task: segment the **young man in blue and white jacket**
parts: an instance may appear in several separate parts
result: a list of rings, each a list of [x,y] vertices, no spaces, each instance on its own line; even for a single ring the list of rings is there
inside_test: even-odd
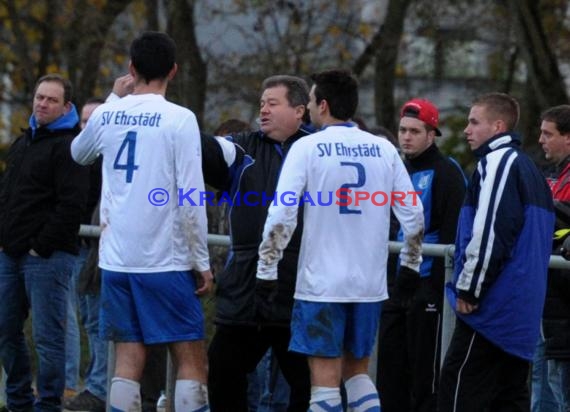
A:
[[[447,296],[457,316],[457,322],[441,373],[438,407],[440,412],[455,411],[465,412],[491,410],[529,410],[529,397],[527,381],[530,364],[539,334],[540,321],[545,298],[547,274],[554,220],[552,197],[546,181],[530,159],[520,149],[520,138],[512,132],[519,118],[519,104],[510,96],[499,93],[490,93],[477,98],[472,105],[465,131],[468,143],[479,161],[469,183],[465,202],[460,214],[455,257],[455,270],[453,282],[447,285]]]

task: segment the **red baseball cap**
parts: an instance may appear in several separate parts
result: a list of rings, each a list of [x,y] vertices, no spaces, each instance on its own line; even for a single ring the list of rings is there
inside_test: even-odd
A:
[[[416,118],[422,121],[426,124],[434,128],[436,136],[441,136],[442,134],[438,128],[439,114],[438,109],[429,101],[425,99],[415,98],[405,103],[402,107],[400,113],[400,117],[411,117]]]

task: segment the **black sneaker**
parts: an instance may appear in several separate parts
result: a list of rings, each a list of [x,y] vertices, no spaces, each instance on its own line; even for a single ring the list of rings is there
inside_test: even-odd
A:
[[[105,412],[106,407],[105,402],[94,395],[88,390],[85,390],[80,393],[74,397],[64,402],[64,410],[69,411],[80,412]]]

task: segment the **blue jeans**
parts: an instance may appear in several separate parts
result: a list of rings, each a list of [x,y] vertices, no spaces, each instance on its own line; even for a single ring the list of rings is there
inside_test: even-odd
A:
[[[248,392],[250,407],[250,411],[263,412],[286,412],[289,402],[290,388],[279,367],[277,360],[273,355],[271,349],[269,349],[259,363],[255,371],[248,376],[248,384],[250,389]]]
[[[106,400],[107,390],[107,372],[108,342],[99,337],[99,324],[100,294],[88,294],[79,296],[79,305],[81,320],[86,332],[88,338],[90,359],[85,376],[85,388],[102,400]]]
[[[570,412],[570,361],[553,359],[555,360],[547,360],[548,370],[548,382],[553,393],[560,406],[560,412]]]
[[[66,374],[66,380],[65,387],[73,390],[78,391],[79,387],[79,377],[81,353],[80,344],[80,331],[77,316],[78,305],[77,286],[77,281],[89,248],[81,248],[79,256],[77,256],[75,266],[70,281],[68,296],[67,326],[66,333],[66,362],[65,366]]]
[[[75,256],[64,252],[56,251],[47,259],[27,254],[18,258],[9,257],[4,252],[0,252],[0,294],[2,301],[0,308],[0,358],[7,375],[6,387],[7,407],[13,411],[20,411],[34,407],[36,411],[60,411],[65,382],[65,334],[67,314],[67,296],[69,288],[69,282],[75,261]],[[36,381],[37,385],[38,398],[35,402],[31,386],[32,379],[29,354],[23,330],[25,321],[31,308],[32,319],[32,335],[38,360],[37,377]]]
[[[544,339],[541,333],[535,352],[532,365],[531,388],[531,412],[559,412],[559,407],[557,401],[549,384],[547,362],[544,356]]]

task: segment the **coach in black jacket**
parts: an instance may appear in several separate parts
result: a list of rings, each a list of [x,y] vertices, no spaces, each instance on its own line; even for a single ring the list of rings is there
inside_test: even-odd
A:
[[[224,271],[216,276],[216,331],[209,349],[209,391],[211,412],[247,412],[247,373],[252,372],[267,350],[271,347],[291,388],[289,411],[305,412],[308,408],[310,393],[309,371],[305,357],[288,351],[290,333],[289,329],[302,225],[299,224],[279,266],[278,290],[266,291],[256,286],[256,273],[259,247],[268,207],[273,200],[282,201],[275,191],[282,164],[289,149],[294,142],[310,132],[302,126],[308,100],[308,87],[302,79],[291,76],[273,76],[263,81],[260,105],[260,131],[242,134],[229,138],[202,136],[203,168],[206,183],[222,191],[219,203],[228,202],[231,243],[229,258]]]
[[[79,116],[71,101],[71,85],[66,79],[54,74],[41,77],[36,84],[30,127],[14,143],[8,152],[7,168],[0,185],[0,294],[2,301],[0,308],[0,360],[7,374],[6,388],[8,409],[15,412],[30,411],[60,411],[65,382],[65,331],[69,282],[78,249],[78,234],[81,215],[85,206],[88,187],[88,170],[76,164],[71,158],[70,143],[79,130]],[[32,332],[39,364],[37,378],[37,400],[32,391],[30,361],[23,331],[24,323],[30,310],[32,315]]]

